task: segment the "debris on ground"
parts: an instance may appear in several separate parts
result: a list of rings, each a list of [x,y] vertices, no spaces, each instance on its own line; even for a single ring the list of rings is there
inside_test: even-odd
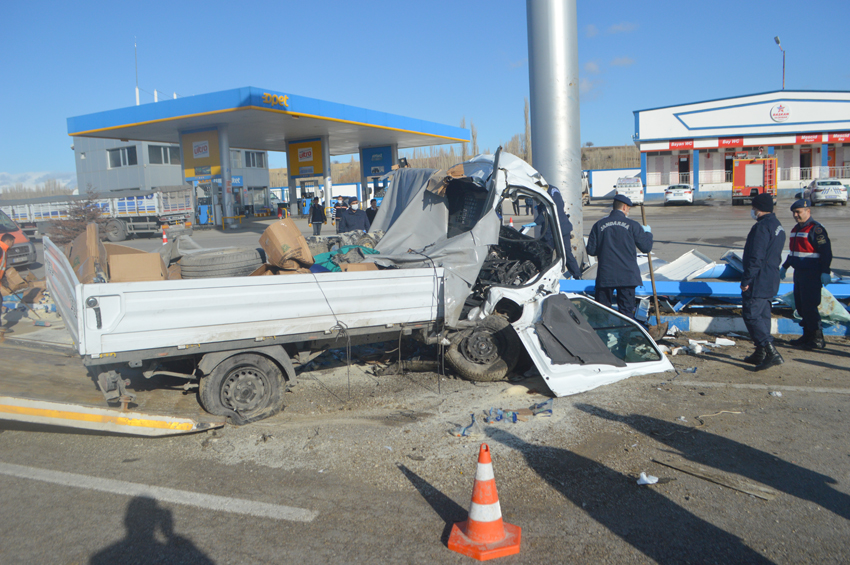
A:
[[[767,501],[773,500],[779,494],[775,490],[743,479],[716,472],[710,472],[698,467],[679,462],[666,461],[666,462],[652,459],[653,462],[672,468],[696,477],[748,494]]]
[[[644,472],[641,472],[638,479],[637,484],[640,485],[650,485],[658,483],[659,478],[652,475],[648,475]]]

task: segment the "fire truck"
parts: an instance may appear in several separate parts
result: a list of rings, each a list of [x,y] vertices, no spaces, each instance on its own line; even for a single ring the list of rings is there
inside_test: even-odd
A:
[[[732,205],[743,205],[747,202],[751,202],[752,198],[761,193],[767,193],[777,197],[777,159],[773,157],[766,157],[759,156],[733,159],[732,192]]]

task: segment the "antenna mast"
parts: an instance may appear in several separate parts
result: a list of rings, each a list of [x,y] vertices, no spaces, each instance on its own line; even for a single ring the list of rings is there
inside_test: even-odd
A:
[[[138,74],[138,68],[137,49],[136,38],[134,35],[134,49],[135,65],[136,85],[135,89],[136,103],[137,107],[140,103],[139,97]]]

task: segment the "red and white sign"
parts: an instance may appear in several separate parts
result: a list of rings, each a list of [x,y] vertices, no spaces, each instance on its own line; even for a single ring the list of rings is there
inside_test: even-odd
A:
[[[313,161],[313,149],[308,147],[306,148],[300,148],[298,151],[298,156],[299,162],[309,162]]]
[[[743,137],[736,137],[732,138],[719,138],[718,143],[718,147],[743,147],[744,143],[743,141]]]
[[[783,122],[787,121],[790,117],[790,109],[788,105],[779,103],[773,106],[770,111],[770,115],[771,119],[775,122]]]
[[[694,145],[694,140],[677,140],[675,141],[669,141],[669,150],[684,149],[693,149]]]
[[[797,134],[796,138],[797,144],[822,143],[822,134],[818,133],[816,134]]]
[[[200,141],[198,142],[193,142],[193,155],[194,159],[198,159],[209,158],[210,156],[209,144],[208,141]]]
[[[828,142],[838,142],[845,143],[850,142],[850,132],[842,132],[838,133],[830,133],[828,137]]]

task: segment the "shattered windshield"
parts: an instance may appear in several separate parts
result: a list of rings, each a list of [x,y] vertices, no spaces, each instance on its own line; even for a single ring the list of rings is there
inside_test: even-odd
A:
[[[607,310],[591,300],[580,298],[573,298],[572,301],[575,306],[587,320],[610,351],[617,357],[628,363],[655,361],[661,360],[660,354],[653,345],[650,340],[637,326],[636,322],[625,319]]]

